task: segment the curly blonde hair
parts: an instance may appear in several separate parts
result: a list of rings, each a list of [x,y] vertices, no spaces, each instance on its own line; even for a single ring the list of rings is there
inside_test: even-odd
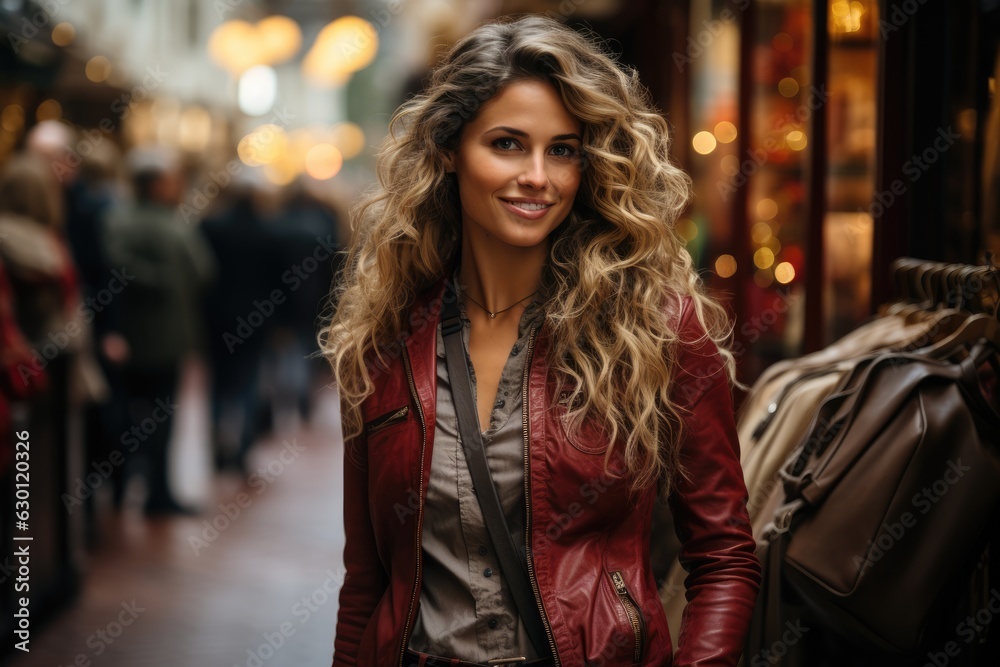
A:
[[[534,78],[553,84],[569,112],[583,124],[582,180],[571,214],[551,234],[550,256],[542,274],[545,320],[550,340],[546,363],[557,379],[557,393],[569,378],[574,386],[566,416],[571,438],[585,421],[594,424],[609,437],[606,465],[622,434],[625,471],[636,490],[655,483],[666,496],[681,469],[679,455],[681,415],[671,399],[678,337],[664,314],[667,302],[691,294],[696,315],[721,353],[722,369],[734,381],[734,357],[724,344],[732,330],[723,308],[707,296],[674,224],[690,197],[690,178],[668,158],[668,124],[654,109],[634,70],[622,68],[597,39],[585,36],[549,18],[533,15],[515,19],[506,17],[481,26],[452,47],[422,93],[405,102],[393,116],[377,159],[377,185],[352,211],[352,227],[358,234],[331,295],[332,317],[320,333],[320,348],[331,364],[341,400],[345,440],[361,434],[360,404],[375,390],[370,371],[402,334],[405,314],[416,295],[440,278],[461,247],[461,216],[457,188],[446,174],[442,151],[456,148],[464,125],[508,83]]]

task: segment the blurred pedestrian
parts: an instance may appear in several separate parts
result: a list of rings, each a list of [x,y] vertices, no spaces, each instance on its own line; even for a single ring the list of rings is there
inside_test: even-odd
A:
[[[279,311],[277,335],[272,338],[272,352],[274,356],[274,377],[279,411],[310,419],[312,390],[329,382],[329,367],[319,354],[317,336],[319,328],[318,319],[331,288],[337,261],[342,257],[338,236],[339,222],[333,210],[309,191],[300,180],[289,185],[289,192],[281,211],[272,227],[275,251],[282,259],[281,287],[288,293],[287,304]]]
[[[168,473],[168,451],[181,363],[204,346],[204,337],[201,304],[205,289],[214,277],[215,267],[211,252],[198,230],[187,225],[177,211],[184,194],[184,176],[178,155],[163,148],[140,148],[129,153],[127,164],[134,190],[134,201],[111,208],[103,223],[103,240],[111,263],[123,272],[130,284],[120,293],[119,328],[128,349],[123,362],[123,382],[128,398],[130,424],[134,426],[122,439],[135,447],[135,454],[126,461],[126,470],[119,482],[119,495],[130,473],[141,463],[145,465],[148,490],[144,508],[148,515],[191,512],[175,500],[170,488]]]
[[[234,178],[229,191],[232,201],[217,214],[206,218],[200,226],[214,253],[218,266],[218,278],[206,297],[206,318],[209,334],[208,350],[213,370],[213,408],[215,463],[218,470],[245,470],[247,454],[258,434],[258,417],[260,406],[259,368],[266,340],[273,325],[272,311],[281,304],[263,306],[265,313],[255,305],[270,301],[271,292],[279,286],[279,263],[264,222],[260,198],[262,184],[248,176]],[[261,317],[260,326],[251,328],[246,319]]]

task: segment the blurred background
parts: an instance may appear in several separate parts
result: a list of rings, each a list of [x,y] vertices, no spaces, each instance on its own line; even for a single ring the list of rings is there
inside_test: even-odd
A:
[[[0,660],[12,665],[329,665],[342,569],[339,417],[325,362],[314,357],[316,332],[342,249],[350,242],[349,205],[374,179],[374,152],[393,110],[420,86],[444,49],[485,19],[534,11],[599,34],[640,76],[674,130],[673,156],[694,178],[696,197],[678,226],[706,282],[734,314],[741,379],[750,383],[771,363],[821,348],[860,325],[895,294],[888,264],[899,256],[973,264],[1000,248],[1000,114],[997,99],[999,0],[46,0],[0,0],[0,340],[1,624]],[[30,544],[27,571],[15,551]],[[28,594],[30,618],[15,616]]]

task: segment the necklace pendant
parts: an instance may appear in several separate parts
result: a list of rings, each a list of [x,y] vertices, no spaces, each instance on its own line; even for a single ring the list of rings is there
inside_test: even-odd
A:
[[[490,315],[491,319],[495,319],[496,315],[496,313],[492,312],[490,312]]]

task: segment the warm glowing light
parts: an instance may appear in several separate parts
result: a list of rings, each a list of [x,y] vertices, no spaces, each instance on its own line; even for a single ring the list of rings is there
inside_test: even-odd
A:
[[[262,164],[256,157],[256,151],[254,145],[254,137],[252,133],[243,137],[239,142],[237,146],[237,153],[241,161],[248,166],[259,166]]]
[[[800,151],[806,148],[808,142],[805,133],[799,130],[793,130],[786,135],[785,140],[789,148],[796,151]]]
[[[332,127],[330,133],[330,141],[340,152],[344,160],[351,159],[363,151],[365,147],[365,136],[363,131],[357,124],[350,122],[341,122]]]
[[[767,247],[760,247],[754,254],[753,260],[755,265],[760,269],[768,269],[773,265],[775,257],[773,251]]]
[[[758,218],[764,221],[772,220],[777,214],[778,210],[778,204],[771,198],[763,198],[757,202],[756,209],[756,213]]]
[[[865,11],[864,5],[856,0],[849,2],[846,0],[835,0],[830,7],[830,12],[832,16],[831,27],[833,31],[845,33],[856,32],[860,30],[861,26],[861,19]]]
[[[730,143],[737,138],[737,130],[734,124],[728,121],[722,121],[715,126],[714,131],[715,138],[721,143]]]
[[[257,41],[257,32],[254,26],[243,20],[231,20],[220,24],[210,35],[207,46],[209,55],[216,64],[234,75],[238,75],[253,66],[261,63],[261,57],[260,45]]]
[[[288,136],[282,128],[273,124],[266,124],[258,127],[241,139],[237,147],[237,152],[241,160],[248,166],[257,166],[268,164],[285,155],[288,151]]]
[[[754,273],[754,281],[757,286],[763,289],[771,286],[774,280],[774,276],[770,270],[759,270]]]
[[[59,120],[62,116],[62,108],[60,103],[54,99],[47,99],[40,103],[36,110],[36,121],[41,122],[48,120]]]
[[[364,68],[370,64],[377,55],[379,43],[377,32],[372,24],[358,16],[344,16],[330,23],[321,30],[312,47],[303,60],[303,71],[310,81],[322,85],[336,85],[341,77]]]
[[[691,220],[687,218],[677,221],[677,230],[681,237],[687,242],[694,240],[698,235],[699,231],[697,225]]]
[[[91,82],[99,83],[107,80],[111,73],[111,64],[107,57],[100,55],[92,57],[86,64],[85,69],[86,76]]]
[[[53,27],[51,37],[54,44],[65,47],[72,43],[75,39],[76,33],[75,27],[71,24],[67,22],[60,22]]]
[[[301,30],[297,22],[285,16],[271,16],[260,21],[256,26],[256,30],[259,48],[261,49],[260,60],[262,64],[274,65],[288,60],[298,53],[302,44],[302,35]]]
[[[776,256],[780,251],[782,246],[777,236],[772,235],[765,240],[762,244],[763,247],[770,249],[772,253]]]
[[[789,284],[795,277],[795,270],[791,263],[787,262],[781,262],[775,267],[774,274],[777,281],[782,284]]]
[[[717,142],[715,137],[712,133],[705,131],[700,131],[693,137],[692,142],[693,149],[700,154],[706,155],[714,151],[717,146]]]
[[[326,180],[335,176],[341,169],[343,162],[343,157],[336,147],[331,144],[321,143],[312,147],[305,156],[305,170],[308,175],[318,180]]]
[[[785,77],[780,80],[778,84],[778,90],[781,95],[787,98],[793,98],[798,94],[800,87],[796,79],[791,77]]]
[[[736,259],[731,255],[725,254],[719,256],[716,260],[715,265],[716,273],[722,278],[727,278],[732,276],[736,273],[737,267]]]
[[[750,231],[752,240],[757,244],[760,245],[766,242],[773,234],[771,226],[765,222],[758,222],[752,226]]]
[[[17,132],[23,126],[25,113],[23,108],[20,105],[12,104],[5,107],[0,114],[0,127],[9,132]]]

